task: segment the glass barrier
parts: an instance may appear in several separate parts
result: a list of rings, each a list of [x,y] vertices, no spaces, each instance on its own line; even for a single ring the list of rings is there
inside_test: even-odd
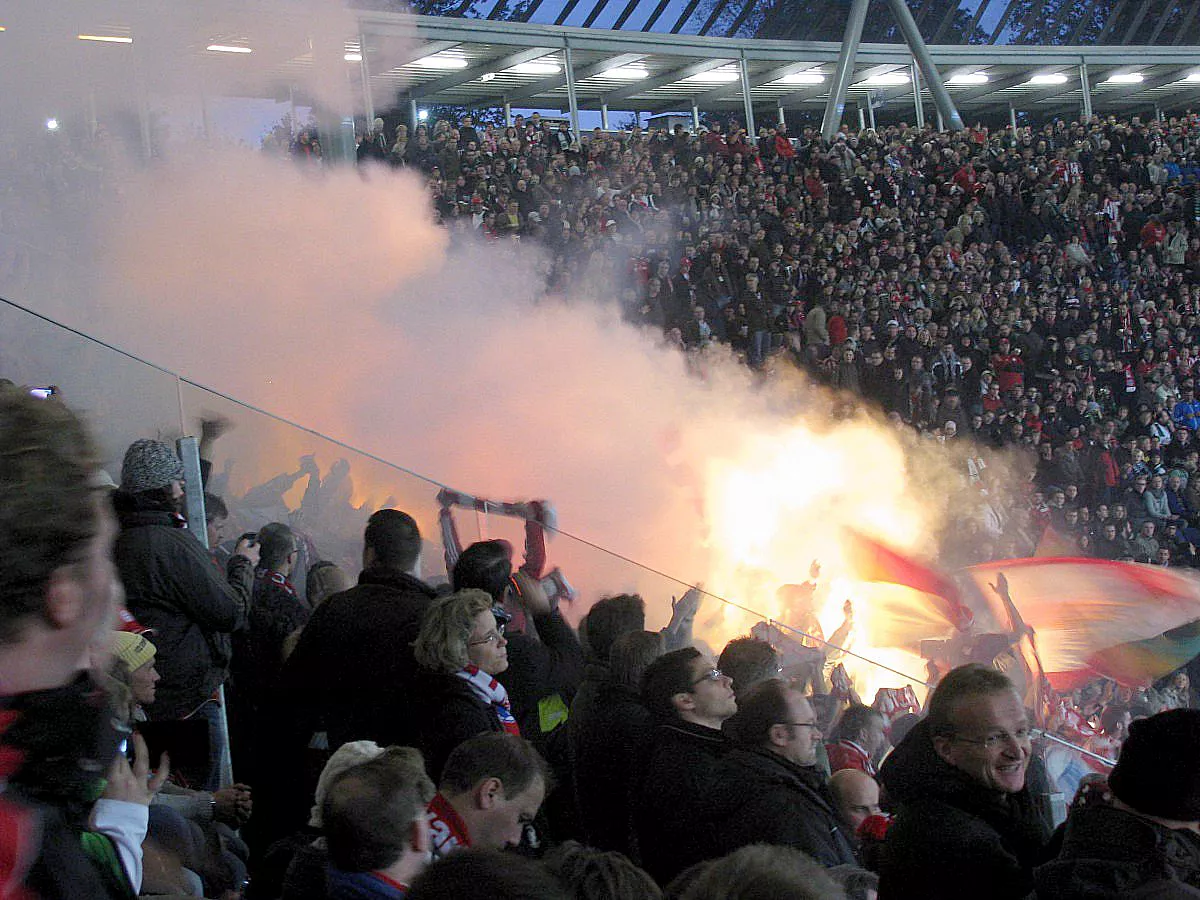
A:
[[[430,584],[443,585],[447,580],[438,482],[211,391],[4,301],[0,303],[0,376],[33,387],[58,386],[63,400],[85,415],[98,435],[108,472],[118,480],[124,447],[140,436],[172,441],[182,434],[199,435],[201,419],[224,418],[232,426],[214,444],[207,490],[224,499],[230,514],[221,540],[230,549],[240,535],[273,521],[289,523],[301,537],[300,573],[319,560],[333,560],[353,579],[361,569],[362,532],[370,512],[385,507],[401,508],[417,520],[425,540],[422,575]],[[832,642],[828,645],[784,623],[764,621],[751,600],[707,594],[702,601],[693,626],[695,643],[716,657],[728,639],[752,633],[767,637],[783,650],[785,673],[809,681],[821,695],[839,689],[837,665],[845,667],[862,702],[885,705],[889,719],[920,708],[926,693],[918,656],[899,661],[875,651],[836,644],[841,598],[831,606],[833,621],[820,620]],[[572,510],[562,510],[561,529],[548,532],[544,573],[557,568],[574,589],[575,599],[561,605],[566,618],[576,626],[595,600],[618,593],[639,593],[647,603],[647,628],[660,629],[671,621],[673,602],[689,589],[689,573],[656,571],[643,560],[628,559],[586,540],[586,523],[571,518]],[[1070,797],[1084,776],[1108,770],[1101,757],[1086,752],[1086,732],[1050,726],[1067,740],[1047,735],[1043,754],[1057,786],[1056,813],[1064,814],[1061,795]],[[451,514],[460,548],[480,539],[505,539],[513,545],[518,565],[524,557],[524,521],[494,511],[455,507]],[[293,578],[299,592],[305,591],[304,576]]]
[[[157,438],[171,443],[183,433],[180,412],[179,379],[174,375],[6,302],[0,302],[0,377],[31,388],[57,387],[60,399],[87,418],[100,445],[104,469],[118,482],[124,450],[133,440],[144,437]]]

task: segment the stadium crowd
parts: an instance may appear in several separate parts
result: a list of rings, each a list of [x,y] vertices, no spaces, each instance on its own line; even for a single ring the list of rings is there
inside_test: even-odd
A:
[[[361,572],[304,557],[303,539],[282,520],[224,541],[222,499],[207,496],[209,553],[183,517],[184,466],[169,445],[142,438],[128,446],[116,485],[101,479],[88,429],[60,400],[0,386],[0,631],[1,897],[494,898],[1061,898],[1200,897],[1200,715],[1186,670],[1151,686],[1093,682],[1066,699],[1052,728],[1118,764],[1071,775],[1034,727],[1018,686],[995,666],[971,662],[942,674],[923,709],[887,691],[868,707],[823,652],[768,633],[734,639],[713,659],[691,640],[699,592],[684,595],[663,631],[648,631],[641,597],[601,598],[573,630],[556,607],[567,588],[546,573],[543,503],[513,506],[527,524],[523,563],[502,540],[447,547],[448,587],[424,580],[418,524],[403,510],[376,510],[360,538]],[[819,380],[881,408],[899,426],[961,448],[970,522],[946,553],[959,561],[1031,554],[1038,546],[1167,566],[1196,563],[1200,405],[1195,397],[1200,259],[1191,182],[1200,121],[1101,122],[992,134],[982,127],[955,135],[897,127],[822,142],[810,132],[640,132],[578,138],[535,117],[506,129],[443,121],[386,139],[380,121],[361,140],[359,158],[415,168],[428,177],[436,212],[456,238],[541,245],[547,293],[621,297],[626,316],[692,357],[702,378],[705,356],[724,344],[757,371],[794,362]],[[979,461],[990,447],[1028,456],[1029,493],[1008,495]],[[1051,797],[1071,785],[1068,820],[1058,825]],[[297,155],[319,161],[312,134]]]

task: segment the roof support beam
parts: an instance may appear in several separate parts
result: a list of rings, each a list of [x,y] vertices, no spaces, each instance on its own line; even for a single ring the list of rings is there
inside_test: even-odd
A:
[[[1040,19],[1045,6],[1045,0],[1036,0],[1031,7],[1029,13],[1025,18],[1022,24],[1018,35],[1014,43],[1021,43],[1025,38],[1035,23]]]
[[[571,14],[579,3],[579,0],[568,0],[559,15],[556,19],[554,24],[557,26],[561,26]]]
[[[993,0],[982,0],[961,39],[961,43],[969,43],[983,16]]]
[[[515,17],[515,21],[523,22],[528,22],[533,15],[543,3],[543,0],[531,0],[528,6]]]
[[[757,4],[757,0],[746,0],[746,1],[741,11],[726,32],[725,37],[729,38],[734,37],[744,24]]]
[[[659,0],[659,2],[642,28],[643,33],[651,30],[665,11],[671,0]]]
[[[1010,0],[995,29],[989,38],[988,43],[994,45],[999,37],[1006,27],[1015,8],[1016,0]]]
[[[703,37],[708,34],[719,18],[727,8],[729,4],[729,0],[719,0],[715,4],[708,18],[697,33]]]
[[[1130,26],[1126,32],[1121,43],[1124,45],[1128,45],[1136,35],[1146,16],[1151,5],[1150,0],[1144,0],[1138,6]]]
[[[1122,87],[1097,96],[1100,105],[1117,103],[1145,92],[1174,83],[1183,79],[1193,69],[1173,67],[1171,70],[1141,83]],[[1056,106],[1039,109],[1032,107],[1026,107],[1026,111],[1041,114],[1051,115],[1056,114],[1064,109],[1071,109],[1076,104],[1061,104]],[[1146,102],[1152,102],[1152,98],[1147,98]]]
[[[1191,5],[1173,39],[1172,45],[1177,46],[1183,41],[1187,33],[1189,33],[1200,9],[1200,0],[1193,0]]]
[[[942,40],[946,32],[953,22],[959,11],[960,2],[956,1],[949,5],[946,13],[940,22],[931,39],[931,43],[935,44],[939,44]]]
[[[594,23],[600,14],[607,5],[608,0],[597,0],[591,11],[582,24],[582,28],[591,28]]]
[[[1095,41],[1096,44],[1100,44],[1110,33],[1123,12],[1128,0],[1120,0],[1106,21]],[[1144,1],[1149,3],[1149,0]]]
[[[686,22],[692,15],[699,4],[699,0],[688,0],[688,2],[675,24],[670,30],[672,34],[678,34]]]
[[[613,30],[621,30],[639,4],[640,0],[629,0],[629,1],[617,18],[613,25]]]
[[[1164,8],[1163,13],[1159,18],[1148,42],[1151,45],[1156,45],[1161,35],[1169,21],[1175,18],[1177,12],[1182,12],[1181,6],[1182,0],[1170,0]]]

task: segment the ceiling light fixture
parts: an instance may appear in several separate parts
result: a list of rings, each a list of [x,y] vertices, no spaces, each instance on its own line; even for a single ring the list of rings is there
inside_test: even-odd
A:
[[[953,85],[976,85],[988,83],[990,79],[986,73],[982,72],[974,72],[972,73],[964,73],[956,75],[950,78],[947,83]]]
[[[360,62],[363,58],[362,54],[358,52],[348,52],[344,54],[344,60],[348,62]]]
[[[78,34],[77,39],[84,41],[125,44],[131,44],[133,41],[132,37],[102,35]]]
[[[1104,83],[1117,84],[1137,84],[1144,81],[1144,75],[1141,73],[1117,73],[1109,76]]]
[[[682,79],[686,83],[728,83],[738,80],[740,76],[740,71],[737,67],[726,65]]]
[[[454,70],[467,68],[468,64],[467,60],[460,56],[445,54],[436,54],[416,60],[414,64],[421,68],[445,70]]]
[[[825,74],[815,71],[809,70],[790,74],[779,80],[780,83],[791,84],[819,84],[824,82],[826,78]]]
[[[1052,74],[1046,74],[1034,75],[1028,80],[1027,84],[1034,85],[1058,85],[1065,84],[1069,79],[1067,75],[1060,73],[1054,73]]]
[[[206,50],[213,52],[231,53],[238,54],[248,54],[252,52],[252,48],[239,46],[227,45],[214,44],[207,46]]]

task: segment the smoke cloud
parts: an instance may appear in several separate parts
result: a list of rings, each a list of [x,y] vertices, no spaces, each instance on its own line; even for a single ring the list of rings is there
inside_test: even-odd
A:
[[[961,478],[942,454],[862,415],[835,418],[832,397],[787,371],[762,379],[719,352],[704,360],[702,375],[654,335],[622,323],[614,304],[543,298],[536,249],[456,243],[433,220],[424,187],[415,176],[388,170],[304,169],[248,151],[176,147],[151,166],[125,165],[77,209],[61,209],[45,183],[25,183],[4,201],[7,208],[40,212],[5,224],[8,245],[35,248],[26,266],[12,266],[6,295],[202,384],[470,493],[501,498],[551,497],[566,532],[774,615],[774,588],[805,579],[815,557],[837,575],[843,527],[853,527],[903,547],[930,553],[944,518],[942,492],[925,487]],[[549,552],[591,601],[605,592],[642,589],[661,623],[680,585],[560,537]],[[301,436],[266,426],[240,429],[223,442],[243,488],[290,467],[308,447]],[[211,79],[208,68],[149,51],[139,56],[142,77],[174,89],[231,90],[232,80]],[[44,79],[34,49],[23,43],[27,65],[16,92],[25,120],[35,119],[81,76]],[[194,12],[164,22],[165,6],[109,6],[111,21],[133,21],[173,47],[201,29]],[[375,469],[354,471],[357,503],[417,502]],[[272,89],[279,52],[238,61],[237,85]],[[101,108],[129,107],[121,88],[130,71],[115,65],[92,82]],[[289,21],[334,23],[345,33],[344,10],[329,4],[288,5]],[[747,628],[747,618],[711,607],[700,616],[714,641]],[[7,46],[25,27],[61,31],[47,5],[26,11],[2,37]],[[97,395],[124,390],[116,372],[103,387],[79,383],[67,388],[100,410],[113,404]],[[347,77],[313,71],[307,89],[335,104]],[[836,629],[844,596],[831,596],[821,616],[827,635]],[[241,27],[252,30],[276,7],[255,4]],[[278,45],[303,46],[305,27],[279,31]],[[427,490],[417,517],[431,526],[433,489]],[[491,521],[488,533],[516,537],[511,526]],[[213,23],[235,9],[203,5]],[[28,159],[9,156],[8,168],[25,173]],[[325,448],[321,465],[332,463],[336,448]],[[0,341],[10,361],[21,349]],[[77,16],[63,34],[86,28]]]

